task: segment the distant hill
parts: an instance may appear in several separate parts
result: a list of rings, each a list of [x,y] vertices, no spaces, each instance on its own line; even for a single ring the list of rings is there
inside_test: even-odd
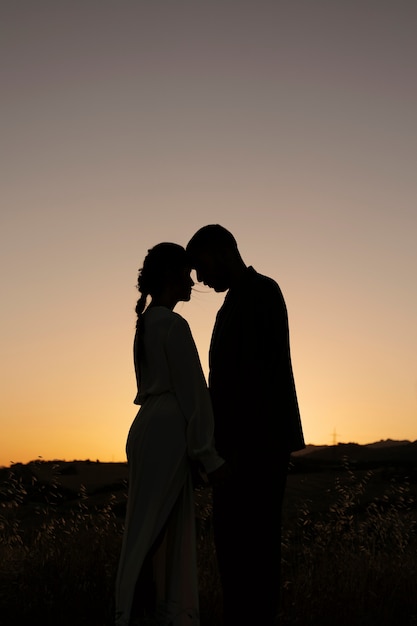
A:
[[[385,439],[387,440],[381,440],[377,442],[369,444],[368,443],[366,447],[371,448],[380,448],[395,447],[405,445],[409,445],[411,442],[408,440],[400,440],[398,441],[390,439]]]
[[[417,442],[386,440],[365,445],[361,445],[354,443],[340,443],[335,446],[316,446],[310,445],[304,450],[293,454],[295,460],[310,462],[329,464],[336,463],[338,464],[346,460],[352,463],[367,463],[372,464],[381,463],[385,464],[391,462],[417,465]]]
[[[45,489],[45,485],[53,485],[63,491],[78,494],[82,487],[90,494],[99,491],[106,485],[115,490],[120,490],[124,488],[128,477],[127,463],[105,463],[86,461],[57,461],[36,461],[25,464],[17,463],[8,468],[0,468],[0,484],[9,477],[11,472],[17,477],[28,493],[41,492]],[[0,490],[0,501],[1,499],[1,488]]]

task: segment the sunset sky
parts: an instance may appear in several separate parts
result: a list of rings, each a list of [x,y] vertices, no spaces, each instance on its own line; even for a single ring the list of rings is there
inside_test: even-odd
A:
[[[136,412],[132,346],[137,272],[149,247],[163,240],[185,244],[200,226],[218,222],[234,233],[246,263],[279,281],[289,312],[293,364],[306,442],[325,445],[336,441],[368,443],[385,438],[417,440],[417,119],[417,3],[413,0],[35,0],[7,0],[2,4],[0,48],[1,70],[1,323],[0,466],[39,458],[125,461],[124,442]],[[207,354],[215,314],[224,297],[198,284],[190,301],[175,309],[189,321],[206,374]]]

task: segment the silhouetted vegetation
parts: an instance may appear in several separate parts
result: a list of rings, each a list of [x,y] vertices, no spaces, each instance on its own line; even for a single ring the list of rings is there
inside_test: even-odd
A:
[[[346,462],[341,468],[307,474],[300,471],[290,476],[283,535],[283,583],[281,624],[307,626],[392,626],[411,626],[417,624],[417,523],[416,486],[410,478],[409,467],[388,465],[375,469],[360,470]],[[0,623],[10,626],[26,623],[36,626],[69,625],[110,626],[113,622],[113,588],[120,548],[126,497],[126,483],[117,479],[111,484],[88,488],[82,485],[75,491],[59,482],[64,476],[69,480],[79,477],[80,465],[56,464],[52,479],[48,482],[37,479],[34,464],[18,465],[2,470],[0,478]],[[198,536],[202,626],[219,626],[221,598],[212,537],[210,488],[201,488],[195,491]],[[242,509],[236,512],[236,525],[246,509],[242,501]]]

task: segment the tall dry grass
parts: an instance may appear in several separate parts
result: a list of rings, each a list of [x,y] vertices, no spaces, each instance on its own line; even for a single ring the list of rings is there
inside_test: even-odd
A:
[[[324,511],[317,512],[307,500],[287,523],[283,533],[283,578],[281,625],[320,626],[417,626],[417,520],[416,503],[409,483],[402,478],[388,481],[382,495],[370,497],[368,492],[373,473],[359,475],[346,467],[335,480],[333,503]],[[122,533],[121,505],[111,493],[98,505],[92,505],[85,488],[72,500],[55,485],[29,485],[11,468],[0,489],[0,625],[17,626],[26,623],[32,626],[110,626],[113,622],[113,591]],[[221,596],[213,542],[210,490],[196,490],[202,626],[220,626]]]
[[[370,497],[367,491],[374,472],[368,472],[359,476],[346,465],[344,473],[335,479],[335,502],[319,514],[311,512],[308,500],[300,510],[293,526],[285,531],[283,538],[283,584],[281,624],[307,626],[411,626],[417,624],[417,520],[416,501],[409,483],[404,476],[388,481],[382,495]]]
[[[106,504],[98,508],[90,509],[86,490],[82,488],[75,503],[69,506],[55,484],[36,491],[35,502],[28,500],[28,487],[11,471],[0,492],[1,505],[0,524],[0,624],[7,626],[16,626],[24,624],[48,626],[86,625],[101,626],[113,623],[113,593],[115,573],[120,546],[120,533],[113,510],[114,497],[110,495]]]

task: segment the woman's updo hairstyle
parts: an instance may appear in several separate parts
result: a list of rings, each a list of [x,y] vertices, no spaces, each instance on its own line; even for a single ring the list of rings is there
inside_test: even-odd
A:
[[[165,242],[156,245],[152,248],[148,250],[148,253],[144,260],[142,268],[139,270],[137,286],[138,290],[141,294],[136,306],[136,312],[139,318],[146,307],[147,296],[155,297],[161,293],[175,274],[179,273],[188,267],[191,269],[189,258],[187,253],[183,247],[174,243]]]

